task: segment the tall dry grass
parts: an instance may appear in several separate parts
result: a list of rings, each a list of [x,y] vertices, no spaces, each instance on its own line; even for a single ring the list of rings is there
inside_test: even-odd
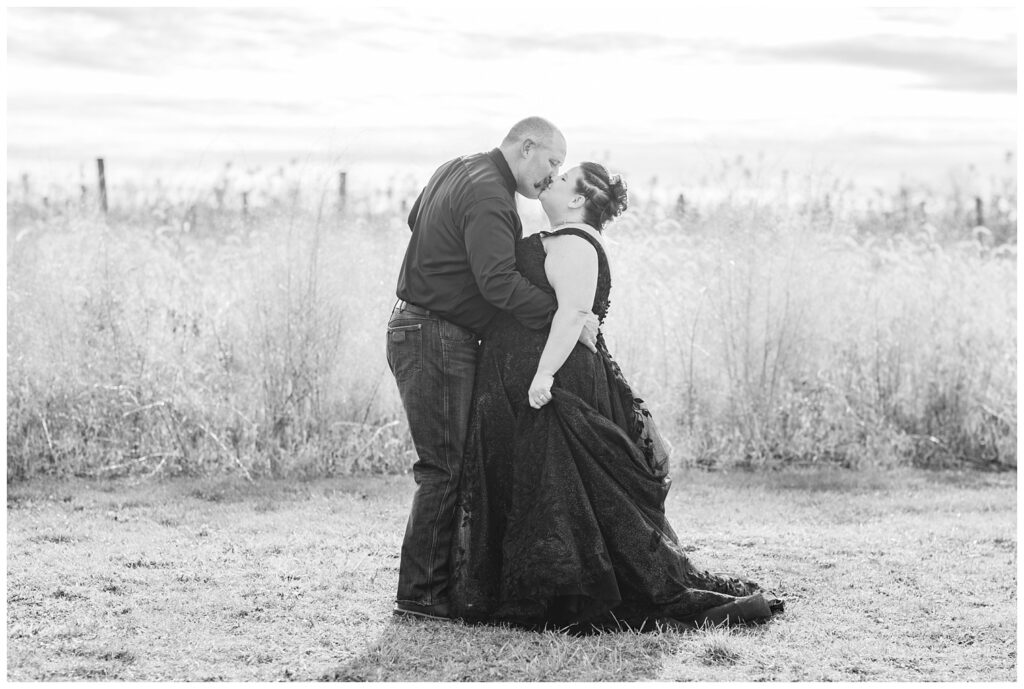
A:
[[[80,473],[138,470],[196,473],[226,469],[251,475],[332,474],[359,470],[393,470],[404,466],[406,441],[395,421],[398,409],[381,353],[393,270],[401,256],[393,223],[366,217],[350,219],[342,226],[296,210],[201,234],[90,217],[72,217],[63,223],[25,227],[8,240],[8,476],[27,476],[38,471]]]
[[[176,205],[160,199],[115,205],[106,219],[76,202],[37,204],[16,201],[8,205],[8,479],[41,473],[110,475],[132,471],[201,474],[224,471],[249,475],[318,475],[407,469],[413,461],[404,419],[383,352],[383,334],[408,234],[399,198],[384,212],[351,206],[342,214],[321,199],[299,204],[295,193],[241,213],[223,207],[221,191],[215,204],[189,197]],[[845,466],[960,465],[1016,467],[1016,199],[1001,243],[971,230],[935,232],[936,218],[888,218],[874,233],[864,226],[871,213],[846,209],[834,190],[803,203],[728,198],[680,209],[640,198],[608,234],[613,273],[612,309],[606,326],[610,347],[677,447],[676,463],[707,466],[833,463]]]
[[[959,465],[1016,466],[1016,301],[1015,246],[989,250],[973,241],[941,245],[925,237],[858,238],[841,228],[824,233],[807,214],[754,204],[719,206],[695,222],[661,219],[643,242],[632,239],[644,230],[634,226],[616,231],[616,309],[609,321],[609,340],[656,410],[670,413],[681,445],[680,460],[702,464],[838,463],[844,466]]]

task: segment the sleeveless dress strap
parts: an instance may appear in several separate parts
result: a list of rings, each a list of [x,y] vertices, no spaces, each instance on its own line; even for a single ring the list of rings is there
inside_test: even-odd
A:
[[[588,232],[582,229],[574,227],[568,227],[553,232],[543,231],[539,233],[541,237],[558,236],[569,234],[577,236],[585,239],[592,244],[600,257],[606,260],[606,256],[603,245],[598,239]]]

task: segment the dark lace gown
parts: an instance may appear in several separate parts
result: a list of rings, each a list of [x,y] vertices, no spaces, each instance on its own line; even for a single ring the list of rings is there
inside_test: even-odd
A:
[[[764,599],[755,583],[698,570],[686,556],[663,511],[670,483],[667,453],[643,401],[635,397],[599,335],[596,355],[578,343],[554,379],[551,402],[535,411],[526,397],[549,331],[531,331],[505,312],[498,314],[481,347],[456,518],[456,537],[453,541],[450,599],[453,615],[471,622],[495,621],[531,626],[552,625],[586,630],[626,624],[635,629],[653,627],[657,623],[688,625],[767,619],[782,603]],[[538,233],[517,243],[517,268],[535,285],[554,294],[544,270],[545,253]],[[603,323],[609,305],[610,273],[607,258],[600,243],[581,229],[569,228],[553,234],[575,234],[592,243],[599,257],[599,276],[593,309]]]

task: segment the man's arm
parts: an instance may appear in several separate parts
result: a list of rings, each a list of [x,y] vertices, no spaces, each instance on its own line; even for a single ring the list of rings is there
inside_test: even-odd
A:
[[[512,215],[515,211],[484,200],[474,205],[467,214],[464,235],[468,259],[475,279],[482,296],[495,307],[509,312],[526,327],[537,330],[549,325],[557,305],[554,298],[528,281],[515,267],[516,226]]]
[[[408,224],[411,232],[413,230],[419,211],[421,202],[425,189],[418,194],[418,196],[412,208],[408,217]]]

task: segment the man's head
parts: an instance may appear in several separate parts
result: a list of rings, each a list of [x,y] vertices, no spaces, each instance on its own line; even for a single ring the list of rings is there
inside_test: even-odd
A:
[[[516,180],[517,191],[527,198],[536,199],[551,177],[557,173],[566,156],[566,142],[564,136],[551,122],[539,117],[529,117],[515,124],[501,143],[500,148]]]

